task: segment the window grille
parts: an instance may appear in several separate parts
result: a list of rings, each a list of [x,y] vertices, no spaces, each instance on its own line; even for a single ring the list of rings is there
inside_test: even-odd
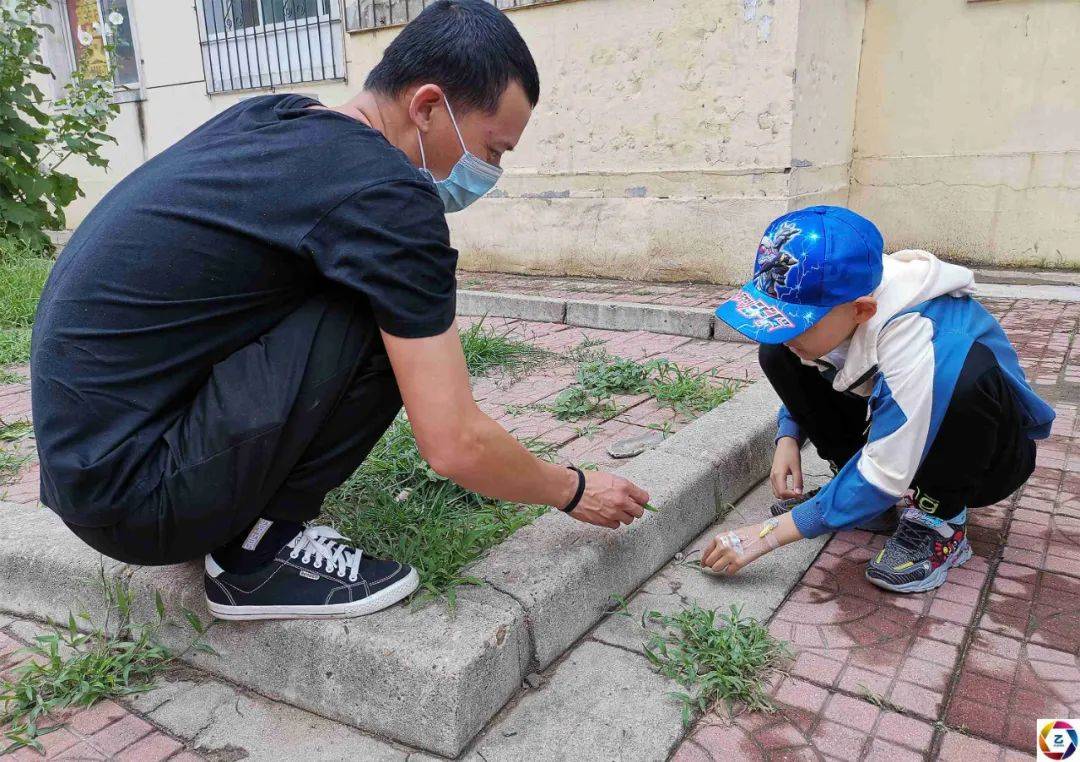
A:
[[[207,92],[212,93],[259,88],[271,88],[299,83],[345,78],[344,47],[340,0],[198,0],[196,5],[199,21],[203,66]]]
[[[348,31],[361,31],[407,24],[435,0],[346,0],[346,27]],[[497,7],[504,10],[513,8],[557,2],[561,0],[487,0]]]

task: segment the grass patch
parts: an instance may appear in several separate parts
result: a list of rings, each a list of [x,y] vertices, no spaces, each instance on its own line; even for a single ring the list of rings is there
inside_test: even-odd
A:
[[[157,619],[149,625],[136,625],[131,618],[133,596],[124,581],[109,582],[101,572],[101,581],[105,595],[107,613],[104,623],[96,624],[88,614],[70,615],[66,626],[49,623],[51,632],[38,636],[24,651],[35,659],[16,669],[13,678],[0,680],[0,726],[11,723],[4,735],[9,744],[0,754],[5,754],[27,746],[43,752],[39,737],[58,729],[64,724],[54,719],[55,713],[74,707],[89,707],[103,699],[116,698],[148,690],[156,678],[190,650],[213,651],[202,639],[207,628],[191,611],[181,610],[194,634],[191,644],[181,654],[174,654],[157,642],[157,635],[167,620],[165,606],[159,594],[155,596]]]
[[[416,568],[421,580],[416,602],[445,597],[453,607],[456,587],[480,582],[463,570],[484,555],[486,551],[545,512],[547,508],[496,501],[468,491],[435,473],[420,455],[409,422],[400,416],[382,437],[356,472],[341,486],[328,495],[323,507],[324,518],[372,556],[395,559]],[[550,452],[550,446],[527,441],[525,445],[541,456]]]
[[[27,454],[21,453],[11,445],[32,434],[32,427],[28,421],[18,421],[11,423],[6,423],[0,420],[0,486],[8,485],[16,479],[22,467],[31,457]]]
[[[29,357],[31,328],[40,295],[53,263],[51,259],[45,258],[19,244],[0,242],[0,365],[28,362]]]
[[[0,385],[17,384],[26,382],[24,376],[6,368],[0,366]]]
[[[652,633],[645,645],[646,656],[661,674],[678,682],[686,691],[670,694],[681,702],[683,723],[688,725],[695,715],[705,713],[722,703],[731,714],[737,704],[751,711],[771,712],[776,709],[765,691],[766,681],[791,654],[787,644],[772,637],[765,626],[753,619],[742,617],[740,607],[734,606],[724,615],[695,605],[673,616],[654,611],[645,614],[645,622],[660,626],[660,631]]]
[[[460,333],[463,350],[470,376],[482,376],[495,369],[502,369],[512,374],[519,374],[535,367],[548,358],[549,353],[520,340],[512,338],[507,331],[500,332],[488,326],[482,320]]]
[[[577,421],[587,417],[608,418],[618,412],[613,397],[620,394],[649,394],[665,405],[681,413],[701,413],[709,411],[730,398],[738,388],[736,384],[726,382],[715,384],[715,372],[698,373],[686,370],[666,359],[658,359],[642,362],[612,357],[606,354],[593,352],[587,355],[587,349],[581,353],[575,383],[559,394],[548,409],[557,419],[565,421]]]

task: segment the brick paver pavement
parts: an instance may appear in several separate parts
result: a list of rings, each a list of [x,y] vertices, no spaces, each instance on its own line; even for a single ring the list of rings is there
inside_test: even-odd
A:
[[[1020,760],[1033,758],[1036,739],[1036,719],[1080,717],[1080,427],[1076,407],[1080,396],[1080,304],[990,299],[983,302],[1003,323],[1035,388],[1059,413],[1049,440],[1040,442],[1036,470],[1029,482],[1007,501],[971,512],[969,532],[976,555],[937,591],[916,595],[893,595],[872,586],[863,577],[865,562],[885,539],[859,531],[837,533],[770,621],[771,632],[791,642],[796,655],[791,671],[773,690],[778,713],[741,715],[730,723],[717,716],[706,717],[691,731],[673,758],[679,762],[726,762],[732,759]]]

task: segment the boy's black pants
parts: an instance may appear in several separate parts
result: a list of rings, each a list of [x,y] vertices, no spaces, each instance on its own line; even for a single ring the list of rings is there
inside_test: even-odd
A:
[[[1024,433],[1022,412],[993,354],[984,346],[975,342],[967,356],[937,435],[909,487],[916,491],[915,505],[943,519],[953,518],[965,508],[989,505],[1009,496],[1028,479],[1035,467],[1035,443]],[[783,345],[760,345],[759,360],[766,376],[805,436],[812,442],[820,456],[839,469],[866,444],[868,400],[853,394],[837,392],[819,371],[802,363],[795,354]]]
[[[356,296],[346,291],[329,290],[307,301],[264,336],[212,367],[208,380],[161,442],[162,453],[151,461],[164,463],[158,486],[145,503],[111,527],[69,527],[96,550],[123,562],[148,565],[167,564],[194,559],[225,545],[261,517],[301,522],[317,517],[326,493],[347,479],[386,430],[401,407],[400,395],[374,318]]]

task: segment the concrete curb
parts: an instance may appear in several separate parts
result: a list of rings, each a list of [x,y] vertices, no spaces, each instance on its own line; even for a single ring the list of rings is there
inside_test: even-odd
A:
[[[472,573],[513,598],[523,607],[532,645],[533,670],[547,666],[599,620],[607,610],[612,594],[626,595],[638,587],[717,518],[719,507],[737,501],[768,472],[778,399],[768,384],[758,382],[676,434],[657,448],[638,457],[617,472],[651,492],[652,504],[660,510],[615,533],[580,524],[558,513],[548,514],[514,534],[474,567]]]
[[[563,300],[539,296],[462,289],[457,293],[457,314],[464,316],[490,316],[538,321],[609,330],[637,330],[730,342],[753,343],[715,316],[712,309],[617,301]],[[1073,302],[1080,301],[1080,286],[1068,285],[977,283],[975,296],[985,298],[1010,298]]]
[[[414,612],[399,606],[373,616],[347,620],[232,623],[214,626],[207,639],[220,656],[190,655],[196,666],[259,693],[382,736],[455,757],[515,693],[530,670],[549,664],[602,617],[612,594],[628,595],[714,520],[720,505],[736,501],[767,472],[777,399],[767,384],[755,384],[619,471],[651,492],[653,504],[662,510],[616,533],[587,526],[553,512],[515,534],[469,571],[492,585],[460,591],[455,613],[431,604]],[[154,619],[152,591],[159,590],[172,611],[183,605],[209,621],[202,592],[200,563],[165,567],[132,567],[107,560],[83,545],[50,511],[41,507],[0,503],[0,609],[17,614],[66,620],[69,610],[103,611],[96,583],[101,568],[108,579],[129,579],[138,601],[136,622]],[[191,636],[185,627],[168,626],[162,634],[166,645],[183,648]]]
[[[697,338],[749,343],[748,339],[716,318],[712,309],[613,301],[563,300],[545,297],[471,290],[459,290],[457,296],[457,314],[464,316],[488,316],[531,320],[610,330],[639,330]]]
[[[371,732],[449,756],[456,755],[519,688],[531,657],[523,613],[513,600],[490,588],[462,589],[453,615],[440,603],[412,611],[400,605],[368,617],[323,622],[303,621],[220,623],[210,630],[207,640],[220,656],[193,653],[185,658],[197,667],[264,695]],[[128,579],[137,601],[134,621],[154,621],[153,590],[160,592],[171,612],[187,606],[205,622],[210,621],[203,597],[201,563],[161,567],[132,567],[105,559],[85,546],[45,508],[0,503],[4,520],[0,526],[0,608],[13,613],[66,621],[69,612],[83,608],[101,621],[103,606],[98,580],[102,568],[108,580]],[[177,625],[164,628],[162,642],[177,651],[190,643],[191,629]]]

